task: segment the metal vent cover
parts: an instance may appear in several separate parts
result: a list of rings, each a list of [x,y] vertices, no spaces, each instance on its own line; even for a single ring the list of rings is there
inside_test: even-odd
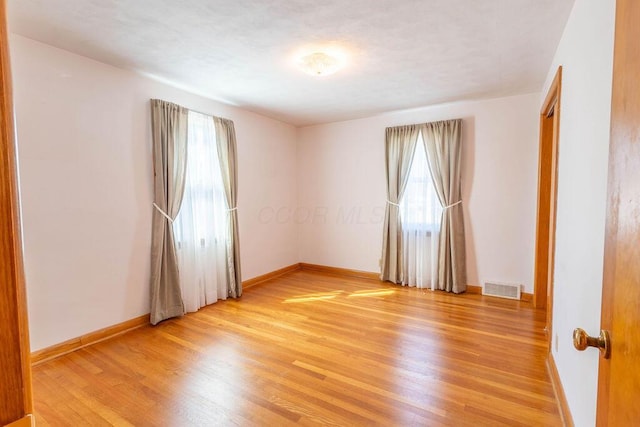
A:
[[[511,299],[517,300],[521,300],[521,285],[515,284],[495,282],[485,282],[482,287],[482,295],[492,296]]]

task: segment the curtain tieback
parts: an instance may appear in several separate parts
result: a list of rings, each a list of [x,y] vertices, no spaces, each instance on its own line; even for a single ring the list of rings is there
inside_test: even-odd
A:
[[[153,205],[170,223],[173,223],[175,221],[155,203],[153,203]]]
[[[226,210],[229,212],[234,211],[238,209],[239,208],[236,207],[232,208]]]
[[[388,200],[387,199],[387,203],[391,205],[399,207],[401,205],[396,203],[395,203]]]
[[[457,205],[462,203],[462,200],[459,200],[459,201],[449,205],[446,206],[442,209],[448,209],[453,207]]]

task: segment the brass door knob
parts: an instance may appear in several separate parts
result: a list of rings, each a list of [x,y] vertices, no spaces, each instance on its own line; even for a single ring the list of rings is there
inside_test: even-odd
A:
[[[581,328],[576,328],[573,333],[573,342],[574,346],[578,351],[582,351],[589,347],[594,347],[599,349],[601,354],[605,359],[609,359],[611,351],[610,337],[609,332],[605,330],[601,330],[599,338],[590,336]]]

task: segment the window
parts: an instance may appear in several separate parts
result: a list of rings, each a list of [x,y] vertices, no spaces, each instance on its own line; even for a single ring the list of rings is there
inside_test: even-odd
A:
[[[439,228],[442,212],[442,208],[437,196],[432,180],[427,160],[423,139],[421,134],[419,134],[407,184],[400,205],[400,211],[403,230],[418,230],[430,232]]]
[[[189,111],[188,124],[187,160],[184,195],[179,213],[174,224],[175,237],[179,249],[188,241],[192,241],[202,247],[209,246],[222,239],[226,230],[226,205],[219,161],[216,147],[215,132],[215,127],[211,117],[200,113]]]
[[[400,204],[400,210],[403,238],[403,248],[402,283],[406,285],[433,289],[437,280],[437,271],[439,235],[442,208],[437,196],[432,180],[422,136],[420,133],[419,135],[409,173],[407,185]]]
[[[220,165],[216,143],[215,125],[211,116],[191,111],[188,116],[187,147],[187,159],[184,194],[180,210],[173,224],[175,238],[178,251],[178,261],[183,301],[187,312],[195,311],[201,307],[227,297],[226,262],[226,253],[228,225],[228,216]]]

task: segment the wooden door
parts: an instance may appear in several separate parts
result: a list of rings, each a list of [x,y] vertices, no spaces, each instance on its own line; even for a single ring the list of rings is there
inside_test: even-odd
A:
[[[10,70],[9,66],[7,32],[4,0],[0,0],[0,425],[16,422],[26,425],[31,424],[32,405],[30,363],[22,254],[17,180],[16,153],[14,136]]]
[[[607,217],[604,264],[602,315],[601,328],[611,332],[611,359],[600,358],[597,421],[598,426],[640,426],[640,98],[640,4],[639,0],[617,0],[614,59]]]

